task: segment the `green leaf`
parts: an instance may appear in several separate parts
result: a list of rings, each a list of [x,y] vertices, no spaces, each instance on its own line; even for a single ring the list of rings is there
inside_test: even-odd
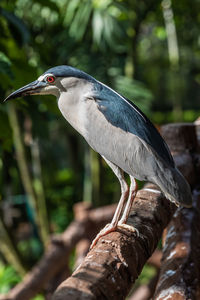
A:
[[[75,0],[71,1],[71,0],[67,2],[67,9],[65,17],[65,22],[67,25],[71,24],[72,21],[74,17],[76,11],[79,5],[80,1],[81,0]]]
[[[81,3],[80,4],[77,11],[71,24],[69,33],[72,36],[77,40],[81,40],[86,31],[87,26],[89,22],[90,15],[92,10],[92,6],[90,2],[85,2],[85,1]]]
[[[7,265],[9,266],[5,266],[2,264],[0,264],[0,293],[7,293],[10,289],[12,287],[17,283],[20,281],[20,277],[18,276],[16,272],[13,268],[14,267]]]
[[[50,9],[59,13],[59,9],[55,2],[53,2],[49,0],[50,1],[42,0],[34,0],[34,2],[36,2],[42,5],[42,6],[50,8]]]
[[[5,75],[11,79],[15,78],[14,77],[13,73],[11,69],[11,62],[7,56],[2,52],[0,50],[0,76],[3,75]],[[7,82],[8,83],[11,81],[7,78],[3,78],[3,81],[0,82],[4,82],[4,88]]]
[[[42,295],[38,295],[31,300],[45,300],[44,296]]]
[[[5,17],[7,21],[11,32],[14,38],[21,44],[26,44],[29,40],[30,37],[29,32],[26,26],[23,21],[19,18],[13,13],[9,12],[4,9],[1,9],[1,14]]]

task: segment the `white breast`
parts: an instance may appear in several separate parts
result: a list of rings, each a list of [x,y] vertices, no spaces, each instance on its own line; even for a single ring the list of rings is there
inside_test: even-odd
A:
[[[91,98],[92,92],[92,84],[88,82],[81,80],[76,85],[69,88],[66,92],[62,92],[58,100],[58,106],[61,112],[64,117],[79,133],[85,137],[87,134],[86,130],[87,116],[87,107],[86,103],[93,100],[88,100],[90,96]]]

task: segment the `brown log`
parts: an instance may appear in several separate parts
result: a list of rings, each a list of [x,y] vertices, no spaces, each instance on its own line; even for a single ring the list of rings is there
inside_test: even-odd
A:
[[[164,137],[172,153],[179,153],[179,155],[182,153],[187,153],[196,152],[198,145],[196,134],[196,129],[195,124],[191,123],[173,123],[162,126],[161,131],[161,133]]]
[[[160,275],[155,294],[154,299],[160,300],[169,299],[185,299],[200,299],[200,251],[199,253],[200,245],[200,225],[199,221],[200,217],[200,190],[193,190],[193,209],[178,208],[172,220],[164,233],[164,245],[162,262]],[[191,147],[188,147],[188,155],[190,152],[191,160],[193,163],[193,177],[190,182],[199,182],[199,176],[200,172],[199,154],[194,153],[193,151],[199,152],[198,142],[192,150],[192,143],[189,143],[189,137],[187,137],[188,143]],[[191,130],[193,126],[197,133],[197,129],[193,124],[189,129]],[[194,135],[191,131],[191,135],[194,140]],[[187,165],[183,166],[186,170]]]
[[[169,147],[175,161],[175,163],[178,168],[184,175],[187,180],[191,186],[195,186],[198,182],[199,171],[200,161],[199,155],[197,155],[198,151],[198,143],[196,133],[196,128],[195,124],[191,123],[173,123],[162,126],[161,133],[164,137]]]
[[[200,190],[194,190],[193,195],[193,209],[178,208],[172,220],[167,228],[167,232],[163,251],[163,255],[161,269],[159,279],[154,298],[156,300],[164,300],[169,299],[174,300],[178,299],[182,300],[196,299],[200,299],[200,221]]]
[[[102,237],[94,248],[90,251],[82,264],[75,271],[72,276],[62,283],[58,288],[53,297],[54,300],[69,299],[117,299],[125,299],[132,285],[135,281],[140,273],[145,263],[154,251],[161,236],[163,230],[169,221],[175,208],[175,206],[167,201],[158,190],[151,191],[146,189],[139,191],[133,205],[133,209],[129,219],[128,223],[138,229],[140,234],[139,237],[129,236],[128,233],[114,232]]]
[[[58,286],[67,278],[71,275],[71,271],[69,266],[70,266],[69,262],[69,258],[65,257],[65,264],[63,264],[62,269],[46,283],[45,284],[44,288],[41,290],[43,291],[45,296],[45,300],[51,300],[52,296],[52,295]]]
[[[69,226],[64,233],[53,239],[47,250],[41,259],[37,264],[24,278],[22,282],[18,284],[5,296],[0,296],[0,300],[25,300],[32,299],[38,292],[42,291],[46,284],[62,270],[65,265],[70,252],[80,240],[85,238],[90,239],[94,237],[96,233],[96,227],[99,231],[112,217],[116,207],[116,205],[112,205],[95,209],[89,211],[87,205],[84,203],[80,203],[75,205],[75,210],[83,211],[81,216],[80,214],[80,220],[72,222]],[[83,212],[85,209],[85,213]]]

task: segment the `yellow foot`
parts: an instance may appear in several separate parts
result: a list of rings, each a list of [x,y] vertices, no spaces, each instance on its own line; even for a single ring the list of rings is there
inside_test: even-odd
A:
[[[116,231],[117,226],[115,226],[110,223],[106,225],[97,235],[93,241],[90,247],[90,250],[93,249],[93,248],[97,243],[100,238],[106,235],[111,232]]]
[[[137,235],[137,237],[139,237],[139,233],[138,229],[137,229],[134,227],[130,225],[123,223],[122,223],[119,221],[117,225],[117,229],[118,228],[120,232],[121,229],[124,233],[129,235],[129,236],[133,234],[133,233]]]

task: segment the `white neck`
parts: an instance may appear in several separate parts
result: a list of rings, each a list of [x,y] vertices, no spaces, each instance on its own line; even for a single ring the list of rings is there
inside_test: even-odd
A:
[[[86,131],[86,127],[85,125],[87,121],[87,105],[85,105],[87,101],[92,101],[87,99],[92,96],[92,84],[84,80],[79,80],[76,84],[72,86],[66,91],[61,93],[59,98],[58,99],[58,106],[61,112],[64,117],[79,133],[85,137],[87,133]]]

